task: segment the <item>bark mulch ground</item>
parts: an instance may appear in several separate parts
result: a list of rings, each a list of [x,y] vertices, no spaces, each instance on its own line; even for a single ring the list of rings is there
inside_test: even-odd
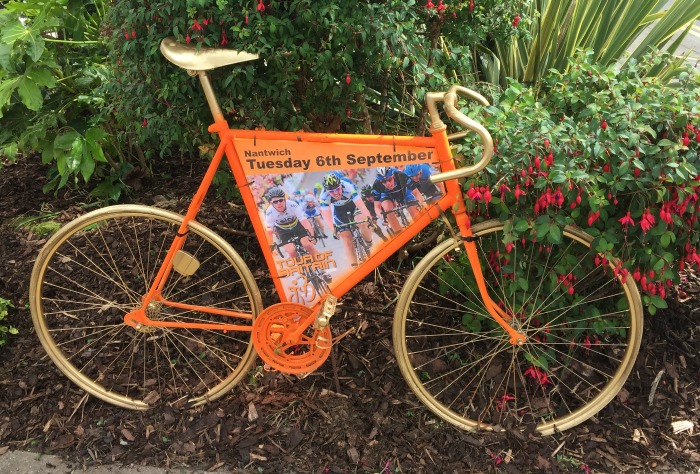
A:
[[[257,369],[247,381],[222,399],[202,407],[180,410],[164,407],[143,413],[120,409],[85,395],[56,369],[45,354],[33,331],[27,305],[30,268],[45,239],[16,219],[42,216],[61,224],[84,212],[85,196],[63,191],[56,196],[42,193],[46,170],[35,160],[23,160],[0,169],[0,297],[13,301],[8,321],[20,331],[0,351],[0,453],[18,449],[57,454],[80,466],[128,463],[173,468],[187,466],[205,469],[239,469],[259,473],[385,473],[546,472],[699,472],[698,431],[700,427],[700,281],[691,273],[670,300],[670,308],[646,319],[644,342],[633,372],[617,399],[590,421],[563,433],[546,438],[514,431],[495,434],[465,433],[440,421],[419,404],[402,379],[391,350],[392,301],[403,278],[404,264],[389,262],[380,273],[382,278],[369,278],[343,300],[342,326],[354,330],[336,345],[328,362],[318,371],[303,379]],[[129,200],[147,204],[157,201],[182,212],[200,177],[188,164],[159,162],[159,178],[144,179]],[[228,228],[245,229],[248,225],[234,207],[213,195],[207,202],[208,224],[226,235]],[[672,422],[688,420],[694,429],[674,433]],[[257,244],[251,242],[244,247],[255,269]]]

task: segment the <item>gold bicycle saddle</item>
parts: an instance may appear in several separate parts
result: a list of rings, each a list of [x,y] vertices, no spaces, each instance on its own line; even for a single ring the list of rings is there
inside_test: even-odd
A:
[[[258,55],[250,53],[228,49],[204,47],[198,48],[194,46],[177,42],[174,37],[168,37],[163,39],[160,45],[160,50],[165,58],[174,64],[187,70],[198,71],[209,70],[219,67],[238,63],[258,59]]]

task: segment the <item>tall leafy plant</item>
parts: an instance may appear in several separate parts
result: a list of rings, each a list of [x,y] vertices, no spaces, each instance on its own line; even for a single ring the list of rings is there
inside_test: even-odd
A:
[[[58,189],[70,183],[84,183],[95,177],[108,179],[102,197],[117,199],[121,188],[112,185],[114,177],[125,166],[109,135],[110,123],[98,114],[106,104],[106,98],[97,92],[109,71],[105,65],[106,48],[101,38],[100,25],[109,4],[104,0],[88,1],[70,0],[29,0],[6,2],[0,13],[0,116],[3,125],[0,129],[0,154],[12,159],[17,153],[40,154],[44,163],[52,165],[46,190]]]
[[[529,6],[527,14],[533,20],[521,25],[530,33],[510,39],[495,38],[490,43],[474,46],[475,55],[478,59],[482,79],[495,84],[507,85],[507,77],[528,83],[537,82],[552,68],[563,71],[568,68],[568,60],[579,50],[587,49],[593,52],[592,61],[603,66],[639,59],[654,49],[662,49],[673,54],[700,14],[700,3],[695,0],[674,0],[667,8],[668,0],[534,0]],[[655,76],[667,81],[679,74],[684,57],[667,56],[665,61],[646,73],[650,76]]]

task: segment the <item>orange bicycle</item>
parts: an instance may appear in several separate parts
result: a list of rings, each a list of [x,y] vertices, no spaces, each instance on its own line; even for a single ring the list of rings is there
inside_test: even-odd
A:
[[[231,129],[221,113],[207,70],[256,59],[255,55],[223,49],[195,48],[167,39],[160,46],[166,58],[199,78],[215,121],[208,129],[221,138],[214,157],[184,216],[150,206],[117,205],[90,212],[67,224],[49,239],[36,260],[31,279],[31,313],[40,341],[60,370],[88,393],[121,407],[144,410],[162,402],[178,407],[201,404],[222,396],[247,376],[258,354],[272,369],[301,375],[319,367],[329,355],[333,341],[330,322],[339,299],[435,219],[444,218],[448,237],[415,264],[397,301],[393,327],[393,344],[400,370],[416,396],[440,418],[467,430],[533,425],[544,434],[567,429],[593,416],[617,394],[632,368],[642,337],[642,306],[634,281],[619,274],[617,261],[591,247],[592,237],[575,228],[552,226],[547,236],[534,236],[534,223],[521,218],[506,222],[491,220],[471,225],[459,180],[485,169],[493,153],[492,139],[484,127],[458,110],[460,96],[489,105],[480,94],[460,86],[426,97],[431,123],[430,136],[382,136]],[[281,302],[264,308],[255,279],[241,256],[224,239],[194,219],[224,155],[228,161],[249,214]],[[370,186],[379,203],[385,200],[414,209],[402,230],[385,240],[372,231],[372,217],[358,190]],[[428,202],[417,198],[403,170],[409,164],[428,165],[441,194]],[[329,237],[320,249],[313,228],[292,196],[320,191],[318,198]],[[481,143],[474,165],[457,167],[449,142],[472,132],[478,133]],[[350,222],[357,227],[354,238],[370,250],[361,258],[347,253]],[[439,104],[458,129],[449,135],[438,111]],[[279,243],[269,240],[274,225]],[[276,243],[285,252],[273,252]]]

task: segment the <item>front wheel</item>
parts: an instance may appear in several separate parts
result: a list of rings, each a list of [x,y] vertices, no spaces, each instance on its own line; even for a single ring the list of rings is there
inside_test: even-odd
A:
[[[182,221],[182,216],[160,209],[134,205],[111,206],[86,214],[63,227],[45,245],[35,263],[31,278],[30,303],[33,321],[42,345],[59,369],[74,382],[89,393],[117,406],[144,410],[157,403],[168,403],[176,406],[195,405],[220,397],[245,377],[255,358],[250,330],[227,331],[178,328],[132,327],[124,323],[125,314],[141,306],[143,297],[154,279]],[[164,299],[187,304],[246,313],[254,317],[261,309],[260,294],[251,273],[239,255],[219,236],[199,223],[191,222],[184,249],[200,266],[193,274],[181,274],[173,270],[161,292]],[[239,320],[188,309],[179,309],[153,301],[146,310],[150,319],[170,322],[225,323],[252,326],[252,320]]]
[[[369,258],[371,250],[369,245],[365,241],[358,227],[353,230],[353,236],[352,236],[355,249],[356,256],[358,264],[362,264],[364,262]]]
[[[640,295],[631,277],[624,279],[615,271],[617,260],[604,258],[591,248],[592,237],[576,228],[565,227],[560,244],[534,243],[528,238],[504,245],[504,225],[497,220],[474,225],[473,230],[485,281],[490,296],[510,317],[509,324],[526,336],[526,342],[520,346],[510,344],[508,335],[485,310],[462,242],[449,238],[423,258],[410,275],[399,297],[393,325],[393,343],[401,371],[411,389],[427,407],[444,420],[467,430],[494,430],[532,425],[543,434],[569,429],[595,415],[619,392],[632,368],[640,346],[643,320]]]

